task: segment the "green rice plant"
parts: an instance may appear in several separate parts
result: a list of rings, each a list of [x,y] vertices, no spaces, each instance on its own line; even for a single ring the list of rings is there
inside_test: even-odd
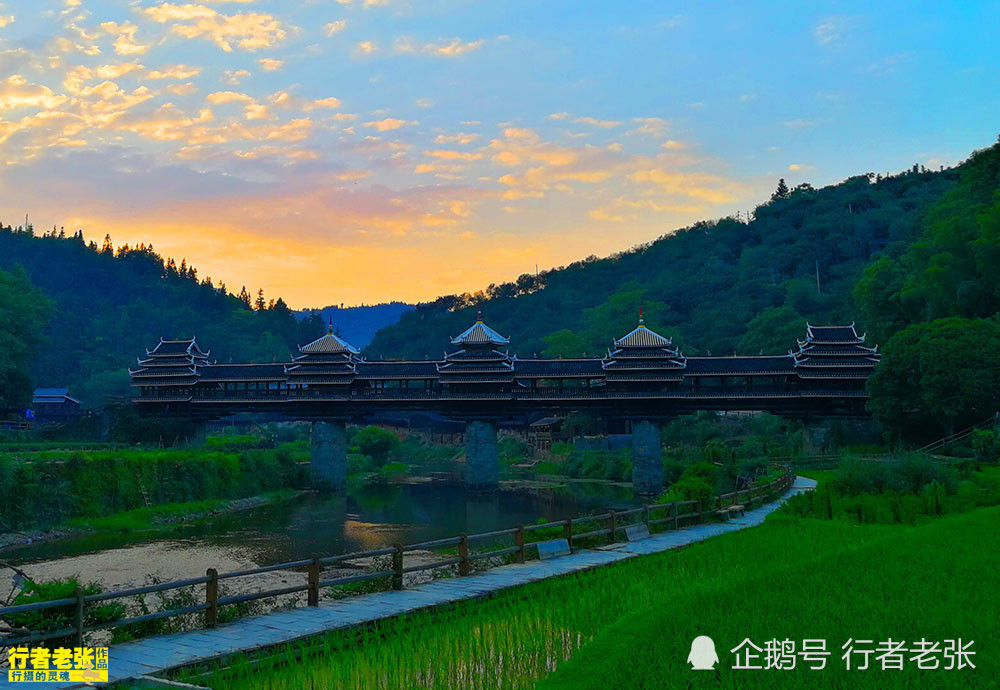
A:
[[[608,626],[541,687],[548,690],[620,687],[637,688],[687,687],[692,688],[915,688],[996,687],[1000,663],[993,651],[1000,601],[993,587],[982,587],[983,575],[1000,568],[1000,551],[983,548],[993,539],[1000,509],[989,508],[930,522],[917,527],[863,528],[876,539],[853,540],[838,549],[829,549],[825,538],[809,558],[786,558],[778,552],[774,560],[781,565],[727,580],[712,577],[685,589],[646,610],[635,609]],[[872,669],[847,671],[841,645],[850,640],[889,640],[973,640],[975,670],[920,670],[911,662],[899,670],[882,670],[873,656]],[[800,663],[794,670],[734,671],[732,650],[747,637],[761,647],[768,640],[823,639],[831,653],[826,668],[817,672]],[[686,662],[692,639],[702,634],[713,637],[720,660],[714,673],[693,672]],[[819,536],[835,523],[784,519],[765,526],[761,532],[798,523],[808,535]],[[724,539],[705,545],[707,550],[726,550]],[[629,663],[608,663],[627,658]]]

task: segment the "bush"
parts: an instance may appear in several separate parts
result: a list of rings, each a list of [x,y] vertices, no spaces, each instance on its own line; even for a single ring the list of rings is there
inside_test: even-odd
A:
[[[892,523],[913,524],[934,517],[1000,503],[1000,471],[992,466],[981,472],[971,472],[968,479],[960,481],[954,468],[911,453],[893,461],[879,463],[848,460],[842,462],[831,481],[822,483],[815,491],[792,497],[787,504],[792,514],[823,519],[845,519],[861,523]]]
[[[84,595],[98,594],[102,591],[100,586],[94,583],[81,586],[76,577],[67,579],[40,583],[27,581],[24,588],[12,601],[11,605],[20,605],[75,597],[76,589],[81,589]],[[35,633],[54,631],[74,627],[75,605],[68,605],[10,615],[5,618],[12,627],[26,628]],[[122,618],[125,614],[125,607],[116,601],[98,606],[90,605],[85,607],[84,624],[88,626],[100,624]],[[51,648],[73,646],[73,636],[48,639],[39,644]]]
[[[667,503],[683,501],[700,500],[707,503],[712,499],[714,492],[714,487],[706,481],[704,477],[689,475],[675,482],[658,498],[657,503]]]
[[[369,456],[380,466],[386,463],[390,453],[399,445],[400,441],[397,435],[386,429],[376,426],[367,426],[360,430],[354,435],[353,442],[361,454]]]
[[[529,456],[530,452],[529,445],[510,435],[504,435],[498,441],[498,453],[500,460],[509,463],[521,462]]]
[[[1000,458],[1000,435],[994,430],[975,430],[971,437],[971,443],[975,459],[980,462],[997,463]]]

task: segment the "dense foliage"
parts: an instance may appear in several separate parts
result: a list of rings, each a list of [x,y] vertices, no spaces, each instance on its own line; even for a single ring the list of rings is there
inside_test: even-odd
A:
[[[899,242],[904,246],[915,238],[924,212],[955,185],[959,171],[923,172],[918,170],[888,177],[861,175],[819,190],[803,185],[758,207],[749,223],[730,218],[697,224],[630,251],[602,259],[591,257],[571,265],[487,288],[483,293],[445,296],[403,315],[398,324],[381,330],[366,351],[371,356],[423,358],[438,356],[448,339],[469,325],[479,301],[489,324],[512,338],[511,350],[523,356],[598,354],[633,327],[641,306],[648,325],[674,337],[690,353],[786,353],[803,334],[806,319],[818,323],[849,322],[857,318],[850,301],[851,291],[875,252]]]
[[[911,438],[926,441],[987,420],[1000,409],[1000,325],[994,320],[951,317],[911,326],[895,334],[886,345],[882,359],[868,383],[872,397],[869,406],[876,418]]]
[[[881,341],[894,332],[915,323],[951,316],[987,318],[997,313],[1000,302],[1000,143],[972,155],[968,161],[954,171],[959,174],[958,182],[935,204],[929,208],[919,236],[911,243],[892,243],[866,271],[855,292],[861,315],[873,334]]]
[[[18,365],[18,376],[32,375],[37,386],[67,386],[87,404],[102,404],[106,394],[127,394],[128,366],[135,366],[135,358],[163,338],[197,337],[215,361],[269,361],[288,358],[297,346],[313,339],[323,332],[319,317],[299,320],[281,299],[267,301],[260,291],[253,300],[244,287],[236,297],[221,283],[214,285],[209,277],[200,280],[196,268],[161,257],[149,246],[115,248],[108,237],[102,247],[85,243],[80,233],[68,237],[54,231],[37,237],[31,226],[15,228],[0,226],[0,269],[12,270],[20,264],[23,274],[0,274],[0,284],[13,280],[17,289],[10,298],[0,295],[0,311],[6,310],[8,300],[20,305],[18,315],[30,308],[44,316],[49,299],[54,305],[50,326],[42,332],[39,315],[18,316],[27,323],[18,332],[27,345],[40,338],[45,340],[29,370]],[[0,365],[17,350],[8,347],[3,334],[7,321],[0,318]],[[45,297],[26,290],[25,274]]]
[[[74,518],[100,517],[145,506],[144,492],[153,506],[212,498],[242,498],[278,489],[302,486],[306,483],[299,461],[308,456],[306,452],[288,448],[248,449],[238,452],[226,452],[203,449],[139,451],[135,450],[113,450],[86,452],[53,451],[30,454],[0,453],[0,524],[9,529],[55,524]]]
[[[34,385],[29,374],[31,362],[42,339],[42,332],[51,310],[51,303],[31,283],[24,269],[16,266],[11,272],[0,271],[0,409],[26,407],[30,401]]]
[[[883,462],[864,461],[848,457],[841,461],[829,481],[822,482],[816,491],[793,497],[787,508],[794,514],[810,518],[846,520],[859,523],[892,523],[913,524],[943,515],[967,511],[978,507],[1000,505],[1000,468],[984,463],[977,471],[972,462],[960,469],[918,454],[909,454]]]

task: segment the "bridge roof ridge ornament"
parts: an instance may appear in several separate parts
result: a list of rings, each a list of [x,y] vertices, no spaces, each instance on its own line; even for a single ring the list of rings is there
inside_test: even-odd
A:
[[[505,345],[509,345],[510,340],[485,324],[482,319],[481,306],[477,311],[477,321],[470,327],[457,336],[451,338],[450,343],[456,345],[491,345],[496,346]]]
[[[657,333],[646,326],[642,317],[640,316],[639,323],[636,328],[621,338],[613,340],[616,348],[673,348],[672,340]]]
[[[333,332],[332,317],[327,333],[315,340],[298,348],[300,353],[305,354],[347,354],[356,355],[361,351],[347,342]]]

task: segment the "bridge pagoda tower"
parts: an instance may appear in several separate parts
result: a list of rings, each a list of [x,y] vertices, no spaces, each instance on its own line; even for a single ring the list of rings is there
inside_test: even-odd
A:
[[[686,366],[686,358],[673,344],[671,339],[658,334],[646,326],[640,312],[639,322],[636,328],[623,337],[614,341],[614,349],[608,352],[601,363],[609,389],[613,390],[620,385],[631,392],[660,392],[666,387],[676,387],[683,379]],[[632,422],[633,472],[633,491],[636,495],[645,496],[658,495],[663,489],[663,476],[660,425],[652,418],[640,417]]]
[[[807,323],[807,335],[805,341],[798,341],[799,349],[792,354],[798,379],[808,382],[810,390],[838,390],[863,389],[866,381],[873,372],[880,357],[876,347],[866,347],[864,334],[858,335],[853,323],[847,326],[814,326]]]
[[[506,393],[513,383],[516,359],[498,348],[509,345],[509,340],[484,323],[480,309],[475,323],[459,335],[451,339],[451,344],[461,347],[457,351],[446,353],[443,361],[436,364],[443,397],[453,394],[463,397]],[[465,430],[466,460],[465,484],[472,491],[496,491],[499,481],[499,466],[496,423],[490,420],[477,419],[467,421]]]
[[[209,364],[208,358],[211,352],[202,351],[194,338],[178,340],[161,340],[152,350],[146,349],[146,357],[138,359],[139,368],[135,370],[129,369],[131,386],[140,388],[141,394],[146,397],[153,397],[166,402],[171,401],[184,402],[190,400],[193,390],[201,375],[199,370]]]
[[[351,384],[356,376],[359,350],[336,335],[331,322],[327,333],[308,344],[299,347],[300,354],[284,367],[289,387],[299,397],[316,399],[349,397]],[[313,421],[312,425],[310,474],[313,487],[324,490],[340,490],[345,485],[347,472],[347,445],[346,418],[330,418]]]

